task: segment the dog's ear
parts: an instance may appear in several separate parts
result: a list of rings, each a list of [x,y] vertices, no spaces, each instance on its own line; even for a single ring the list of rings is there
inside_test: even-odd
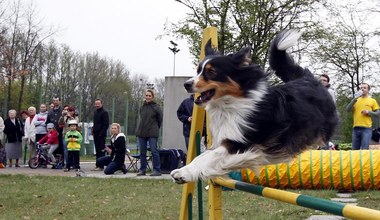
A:
[[[234,61],[240,64],[240,66],[249,66],[251,64],[250,53],[251,49],[250,47],[246,47],[244,48],[243,48],[239,51],[237,53],[233,54],[232,59],[233,57]]]
[[[219,54],[216,49],[212,47],[211,39],[209,39],[205,46],[205,54],[206,56]]]

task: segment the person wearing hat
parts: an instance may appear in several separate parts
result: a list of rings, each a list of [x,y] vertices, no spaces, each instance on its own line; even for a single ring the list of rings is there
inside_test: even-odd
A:
[[[46,125],[48,132],[43,138],[42,138],[36,143],[39,144],[44,144],[47,146],[42,148],[47,149],[49,149],[48,154],[48,155],[51,160],[51,164],[54,165],[56,164],[56,160],[53,154],[56,149],[58,148],[59,144],[59,135],[57,131],[56,132],[55,127],[53,123],[49,123]]]
[[[58,122],[60,128],[62,128],[62,133],[64,138],[66,134],[69,130],[70,130],[68,122],[71,120],[75,120],[78,122],[79,122],[79,118],[78,117],[75,113],[75,107],[67,105],[63,108],[62,115],[60,118]],[[63,137],[63,146],[64,162],[67,163],[68,157],[67,143],[65,141]]]
[[[83,139],[81,133],[77,130],[78,128],[78,122],[75,120],[71,120],[68,122],[69,128],[70,130],[66,133],[65,138],[66,144],[67,142],[68,156],[68,160],[66,164],[66,168],[63,171],[68,172],[73,165],[78,172],[80,169],[80,157],[79,157],[82,140]]]

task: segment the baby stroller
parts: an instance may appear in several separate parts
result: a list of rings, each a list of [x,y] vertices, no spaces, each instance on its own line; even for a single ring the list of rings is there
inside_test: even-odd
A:
[[[52,162],[50,158],[48,156],[46,149],[46,145],[40,144],[36,144],[36,155],[32,158],[29,160],[28,164],[31,169],[36,169],[36,168],[48,165],[53,165],[53,168],[62,169],[63,166],[63,162],[62,155],[57,155],[55,156],[56,160],[56,164],[52,164]]]

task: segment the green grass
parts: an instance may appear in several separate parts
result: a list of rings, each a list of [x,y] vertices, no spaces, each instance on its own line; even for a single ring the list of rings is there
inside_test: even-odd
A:
[[[178,219],[180,208],[182,186],[173,183],[169,180],[113,179],[60,177],[36,176],[32,177],[20,175],[0,175],[0,219],[136,219],[140,220],[149,219]],[[321,214],[321,212],[288,204],[238,191],[223,191],[223,219],[230,219],[304,219],[314,214]],[[370,208],[380,210],[380,192],[376,191],[356,192],[353,197],[358,198],[359,205]],[[330,190],[316,191],[305,190],[292,192],[328,199],[335,197],[336,191]],[[203,190],[203,201],[204,219],[208,219],[208,196],[207,191]],[[193,201],[194,206],[193,217],[197,220],[197,200],[196,195]]]

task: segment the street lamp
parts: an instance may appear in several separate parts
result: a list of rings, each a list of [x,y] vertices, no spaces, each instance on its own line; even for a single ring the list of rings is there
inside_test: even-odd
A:
[[[177,48],[178,44],[172,41],[169,42],[174,46],[172,47],[168,47],[170,51],[171,50],[173,52],[174,56],[173,71],[173,76],[175,76],[175,57],[176,53],[177,53],[181,50]]]

